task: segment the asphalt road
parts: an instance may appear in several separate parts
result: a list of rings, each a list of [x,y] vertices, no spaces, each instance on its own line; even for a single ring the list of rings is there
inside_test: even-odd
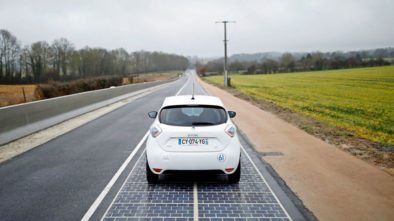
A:
[[[153,121],[146,116],[149,111],[156,110],[160,107],[165,97],[180,94],[191,94],[194,83],[195,94],[206,94],[189,72],[186,76],[162,89],[151,93],[84,125],[1,164],[0,165],[0,220],[80,220],[92,206],[107,184],[129,156],[144,136]],[[172,190],[183,186],[189,191],[211,190],[201,180],[197,179],[188,181],[182,185],[182,179],[176,178],[176,183],[153,187],[146,184],[139,167],[144,160],[144,146],[143,144],[108,192],[93,211],[91,220],[98,220],[104,217],[112,221],[112,215],[108,213],[113,210],[116,201],[122,194],[127,183],[137,183],[137,185],[161,190],[163,194],[167,194],[167,189]],[[253,149],[246,139],[241,134],[240,139],[245,149],[244,156],[245,167],[249,167],[251,176],[243,179],[253,179],[243,183],[257,182],[263,185],[268,195],[259,195],[274,200],[269,202],[257,201],[263,206],[271,203],[275,204],[283,219],[304,220],[303,212],[294,203],[293,196],[289,196],[270,174],[266,169],[266,165],[255,155]],[[237,191],[238,196],[245,196],[242,183],[232,191]],[[230,187],[219,184],[211,188],[221,192]],[[148,204],[153,202],[147,200],[140,202],[128,202],[133,205]],[[203,204],[198,204],[197,208],[201,209],[200,218],[205,217]],[[245,211],[249,211],[247,199],[241,202],[236,201],[235,204],[246,204]],[[201,192],[202,196],[209,198],[210,192]],[[186,202],[191,207],[195,201]],[[190,220],[194,218],[189,215],[185,216]],[[129,197],[143,198],[133,195]],[[172,202],[170,198],[166,205]],[[153,210],[148,206],[146,210]],[[217,204],[221,202],[213,201]]]

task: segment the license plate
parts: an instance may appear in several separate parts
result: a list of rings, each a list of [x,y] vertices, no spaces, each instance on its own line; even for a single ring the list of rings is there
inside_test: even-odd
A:
[[[179,138],[178,141],[178,145],[208,145],[208,138]]]

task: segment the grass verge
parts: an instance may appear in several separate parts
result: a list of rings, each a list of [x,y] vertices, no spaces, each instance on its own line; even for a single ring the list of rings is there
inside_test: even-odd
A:
[[[392,123],[390,123],[390,115],[392,120],[393,106],[392,102],[394,77],[394,66],[389,67],[361,69],[340,70],[324,72],[315,72],[291,74],[246,76],[240,75],[231,75],[233,88],[225,88],[232,94],[249,102],[262,109],[273,113],[282,119],[315,136],[333,145],[381,168],[393,175],[394,171],[394,148],[392,144]],[[381,115],[375,113],[374,117],[384,115],[383,120],[371,118],[376,122],[388,120],[383,127],[371,127],[375,128],[386,128],[386,138],[380,139],[369,139],[370,137],[362,136],[355,130],[350,129],[338,123],[331,123],[335,120],[340,121],[340,116],[330,120],[321,119],[318,114],[310,114],[293,107],[294,100],[298,102],[298,108],[302,102],[304,106],[314,111],[314,104],[328,102],[335,107],[335,102],[339,103],[338,116],[342,115],[340,106],[347,103],[355,98],[354,104],[360,103],[358,110],[364,110],[369,98],[373,100],[369,106],[380,102],[384,103],[375,107],[371,107],[368,111],[377,109]],[[207,82],[221,87],[222,76],[202,78]],[[353,115],[353,122],[368,117],[359,111],[345,113],[346,116]],[[369,94],[359,99],[355,99],[363,88]],[[354,83],[350,86],[342,86],[350,82]],[[379,138],[379,133],[376,134],[371,138]],[[337,116],[332,112],[326,116]],[[327,89],[332,92],[327,96]],[[330,88],[343,84],[333,89]],[[356,95],[352,94],[352,89]],[[372,134],[369,132],[364,134]]]

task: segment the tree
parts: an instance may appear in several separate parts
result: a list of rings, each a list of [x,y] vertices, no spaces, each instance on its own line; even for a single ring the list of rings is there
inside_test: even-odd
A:
[[[345,65],[345,60],[342,54],[342,53],[335,52],[333,53],[332,54],[330,60],[330,65],[329,69],[336,69],[343,68]]]
[[[267,66],[268,72],[266,73],[273,74],[271,73],[276,73],[278,72],[278,68],[279,66],[277,61],[272,59],[267,59],[265,62]]]
[[[286,53],[282,55],[280,59],[280,63],[285,72],[293,72],[295,67],[295,61],[291,53]]]
[[[199,69],[199,74],[200,72],[201,76],[205,76],[206,72],[206,67],[203,67]]]
[[[19,55],[20,49],[20,45],[18,41],[15,36],[12,35],[9,31],[1,29],[0,32],[0,79],[5,78],[7,82],[9,82],[16,71],[17,67],[17,62]]]
[[[130,65],[127,64],[130,62],[131,62],[130,57],[130,56],[125,49],[121,48],[111,51],[111,53],[115,60],[114,69],[114,73],[117,74],[124,76],[127,76],[131,74],[131,70]]]
[[[32,71],[30,63],[30,50],[28,46],[25,46],[21,51],[19,59],[19,64],[20,68],[21,78],[24,78],[26,82],[32,81],[33,80]]]
[[[387,57],[389,56],[387,51],[386,49],[378,48],[380,49],[376,49],[374,53],[374,57],[378,58],[382,58]]]
[[[313,70],[314,66],[313,65],[312,56],[309,52],[307,55],[302,57],[299,61],[298,63],[299,65],[298,69],[301,70],[307,71],[309,70]]]
[[[350,68],[358,67],[362,66],[362,60],[360,54],[355,55],[357,56],[353,56],[347,59],[346,62],[345,61],[347,67]]]
[[[65,38],[61,38],[56,40],[52,43],[53,57],[53,64],[56,70],[58,76],[64,75],[68,75],[68,73],[67,66],[68,68],[70,61],[71,63],[71,58],[73,54],[74,48],[73,44],[70,42]]]
[[[82,60],[79,51],[73,51],[71,57],[69,65],[70,69],[70,74],[75,77],[83,77],[82,74]]]
[[[255,64],[252,65],[247,68],[247,74],[255,74],[256,70],[256,68]]]
[[[206,68],[208,72],[212,72],[221,73],[223,72],[223,62],[219,60],[213,60],[215,61],[211,61],[206,64]]]
[[[41,83],[41,78],[46,71],[47,71],[49,55],[49,50],[50,48],[48,43],[44,41],[38,41],[40,42],[33,43],[30,47],[29,52],[28,50],[29,56],[30,63],[29,61],[29,63],[33,74],[34,82],[37,83]]]
[[[228,66],[230,71],[233,72],[237,72],[242,71],[246,69],[244,63],[239,61],[233,61],[235,62],[231,62]]]
[[[312,70],[323,70],[324,65],[325,61],[323,54],[319,52],[315,52],[317,53],[312,53],[312,63],[313,67]]]

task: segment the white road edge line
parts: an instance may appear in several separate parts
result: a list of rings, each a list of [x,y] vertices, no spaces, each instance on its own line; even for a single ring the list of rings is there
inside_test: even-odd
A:
[[[102,216],[100,220],[103,221],[108,212],[111,208],[111,207],[115,202],[119,194],[122,190],[126,184],[133,172],[136,167],[143,156],[145,155],[146,149],[143,150],[143,151],[136,161],[135,165],[133,167],[125,180],[121,186],[113,199],[106,210]],[[146,182],[142,182],[145,184],[146,184]],[[134,184],[137,182],[133,182]],[[144,175],[146,175],[145,173]]]
[[[149,130],[148,130],[142,139],[137,145],[129,156],[126,160],[118,170],[106,186],[91,206],[82,218],[81,221],[88,221],[94,213],[103,200],[110,190],[129,163],[134,156],[138,151],[147,138],[149,134]]]
[[[274,192],[271,188],[270,186],[264,177],[261,173],[260,171],[252,160],[251,158],[243,146],[241,144],[241,147],[248,158],[252,164],[255,168],[258,173],[266,184],[269,190],[270,190],[274,197],[277,201],[289,219],[292,221],[292,219],[289,215],[284,207]]]
[[[188,79],[183,86],[184,87],[180,87],[182,88],[174,95],[176,96],[180,95],[179,94],[185,87],[189,81],[190,80],[190,76]]]
[[[198,193],[197,184],[198,183],[194,182],[193,190],[194,206],[194,221],[198,221],[199,220],[198,205]]]

